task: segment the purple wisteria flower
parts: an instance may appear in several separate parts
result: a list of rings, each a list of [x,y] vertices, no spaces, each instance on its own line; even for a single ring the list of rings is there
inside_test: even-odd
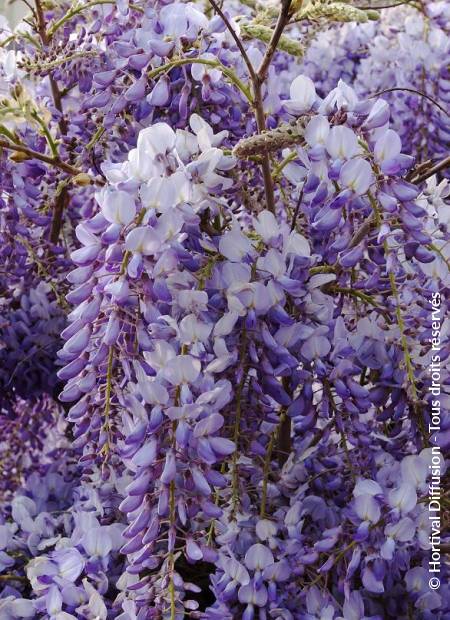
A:
[[[450,434],[448,286],[449,276],[448,95],[448,6],[440,1],[376,10],[345,2],[191,2],[166,0],[76,4],[33,1],[28,18],[13,29],[0,17],[0,388],[0,619],[38,618],[44,620],[362,620],[447,618],[450,608],[447,565],[441,561],[438,589],[430,588],[429,560],[438,544],[446,551],[445,495],[439,496],[442,520],[430,520],[429,501],[439,479],[445,485]]]

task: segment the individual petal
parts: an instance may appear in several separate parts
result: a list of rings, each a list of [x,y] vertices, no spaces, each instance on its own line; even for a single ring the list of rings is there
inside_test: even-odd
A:
[[[388,103],[382,99],[378,99],[373,106],[369,114],[369,115],[364,123],[363,127],[369,129],[375,129],[383,126],[389,121],[390,113],[390,109]]]
[[[427,591],[428,587],[429,575],[427,571],[423,566],[417,566],[407,571],[405,578],[406,588],[408,592],[417,593]]]
[[[234,442],[226,438],[220,437],[209,437],[208,441],[210,446],[216,455],[221,456],[219,457],[227,456],[231,454],[235,451],[236,447]]]
[[[159,155],[166,155],[174,149],[176,140],[176,135],[172,128],[166,123],[161,122],[153,124],[149,127],[144,129],[139,132],[137,143],[137,149],[140,155],[155,159]]]
[[[152,368],[156,371],[163,369],[167,365],[170,360],[174,358],[176,354],[172,346],[167,342],[163,340],[154,340],[153,344],[154,348],[153,351],[146,351],[144,354],[144,358]]]
[[[194,314],[191,314],[184,317],[181,321],[179,325],[180,341],[184,344],[191,344],[197,342],[206,342],[208,339],[213,327],[213,324],[208,324],[198,320]]]
[[[84,357],[80,357],[75,359],[61,369],[57,372],[57,376],[63,381],[67,381],[75,377],[86,367],[87,361]]]
[[[342,109],[352,111],[358,103],[358,98],[353,88],[340,79],[336,88],[333,89],[326,97],[321,104],[319,109],[321,113],[330,113],[336,110]]]
[[[136,206],[134,198],[127,192],[120,190],[113,190],[105,193],[101,203],[102,213],[106,220],[114,224],[127,225],[133,220],[136,214]]]
[[[342,253],[339,258],[339,264],[343,267],[347,268],[354,267],[362,258],[364,254],[364,245],[359,245],[349,250]]]
[[[194,428],[194,437],[198,437],[205,436],[212,434],[216,432],[222,427],[224,423],[224,419],[222,415],[218,413],[212,413],[203,418],[199,421]]]
[[[112,549],[112,541],[107,529],[107,528],[99,526],[90,528],[83,537],[82,544],[85,550],[90,556],[97,557],[107,557]]]
[[[199,561],[203,558],[203,554],[200,548],[196,542],[189,536],[186,542],[186,554],[188,558],[192,561]]]
[[[139,383],[138,381],[139,390],[146,403],[154,405],[166,405],[169,400],[169,395],[167,389],[160,382],[156,381],[152,381],[149,377],[145,375],[145,377],[140,378]]]
[[[380,554],[382,558],[389,561],[393,559],[396,546],[395,540],[391,537],[388,537],[382,545],[380,549]]]
[[[71,252],[70,257],[74,264],[82,266],[88,265],[94,261],[97,257],[100,251],[101,247],[98,243],[94,245],[92,245],[80,248]]]
[[[363,571],[362,576],[362,581],[365,588],[370,592],[377,594],[383,594],[384,590],[383,580],[378,578],[370,566],[366,566]]]
[[[163,75],[156,83],[156,84],[146,99],[149,104],[155,106],[165,106],[168,102],[170,98],[170,81],[169,77]]]
[[[383,495],[383,490],[379,483],[369,479],[360,479],[356,484],[353,493],[355,497],[362,494],[367,494],[375,496],[376,495]]]
[[[304,75],[300,75],[294,79],[290,87],[290,99],[282,103],[288,112],[298,115],[310,111],[317,99],[316,89],[313,81],[308,77]]]
[[[254,220],[254,225],[256,232],[260,235],[262,239],[266,244],[270,244],[271,240],[277,239],[280,233],[280,229],[275,217],[274,214],[267,210],[262,210]]]
[[[363,620],[364,616],[364,602],[360,592],[356,591],[351,592],[348,598],[344,601],[343,610],[343,617],[347,620]]]
[[[396,508],[402,513],[408,513],[417,505],[417,494],[414,486],[408,483],[403,483],[397,488],[391,491],[388,496],[388,500],[391,507]]]
[[[158,446],[156,438],[150,438],[145,442],[132,458],[133,463],[136,467],[143,468],[150,467],[154,463],[156,459]]]
[[[400,542],[404,542],[412,540],[414,536],[416,528],[414,521],[410,517],[405,517],[396,523],[392,524],[388,524],[385,529],[386,535],[394,538]]]
[[[174,452],[171,450],[169,450],[166,455],[164,467],[160,477],[161,482],[164,484],[168,484],[174,480],[176,475],[176,458]]]
[[[330,231],[336,228],[340,222],[342,218],[342,213],[341,209],[335,208],[330,208],[330,206],[324,206],[318,213],[314,220],[313,225],[314,230],[325,232]]]
[[[235,221],[232,227],[232,230],[223,234],[219,242],[219,250],[221,254],[233,262],[239,262],[249,255],[253,253],[253,247],[248,237],[243,234],[238,223]]]
[[[156,254],[160,250],[162,242],[158,232],[153,228],[148,226],[144,227],[137,227],[130,231],[127,236],[125,242],[125,249],[129,251],[138,253],[147,256]]]
[[[164,377],[173,385],[178,385],[192,383],[198,378],[201,368],[201,362],[189,355],[179,355],[168,361],[163,371]]]
[[[237,313],[231,312],[226,312],[217,322],[214,327],[214,336],[218,337],[227,335],[231,333],[239,317]]]
[[[70,548],[57,553],[59,554],[55,558],[58,564],[59,573],[62,578],[74,583],[82,572],[84,568],[85,562],[83,557],[77,548]]]
[[[333,159],[349,159],[361,152],[361,148],[359,145],[357,136],[353,130],[343,125],[339,125],[331,128],[326,140],[326,148],[328,152]]]
[[[92,330],[90,325],[85,325],[84,327],[67,340],[63,347],[64,351],[71,354],[78,355],[86,348],[89,342]]]
[[[339,179],[342,184],[350,189],[358,196],[365,194],[374,182],[374,177],[372,168],[369,162],[361,158],[356,158],[348,161],[344,164],[341,170]]]
[[[310,120],[306,127],[304,135],[305,139],[309,146],[314,147],[317,145],[325,145],[330,131],[330,125],[328,119],[324,116],[316,116]]]
[[[323,336],[313,335],[306,340],[306,342],[302,345],[301,350],[302,355],[308,360],[319,359],[326,356],[331,350],[331,345],[328,339]]]
[[[274,563],[274,559],[272,551],[267,547],[260,543],[256,543],[249,548],[246,553],[244,561],[246,566],[250,570],[264,570],[268,566]]]
[[[425,482],[429,472],[427,460],[418,455],[408,455],[402,459],[400,467],[403,481],[409,483],[418,488]]]
[[[37,612],[34,603],[34,601],[23,598],[16,598],[10,602],[10,609],[14,617],[23,618],[35,618]],[[75,619],[75,617],[68,615],[69,617]]]
[[[46,607],[48,612],[50,616],[54,616],[60,612],[62,607],[62,597],[60,591],[56,585],[52,585],[47,593],[45,597]]]
[[[109,317],[105,332],[103,339],[104,344],[110,346],[115,344],[120,333],[121,327],[121,321],[119,317],[116,312],[112,312]]]
[[[192,479],[197,490],[201,495],[208,496],[212,493],[211,488],[209,484],[202,471],[197,467],[193,467],[192,472],[191,470]]]
[[[376,142],[374,148],[374,152],[375,160],[380,164],[387,160],[395,159],[401,153],[401,140],[399,136],[395,131],[389,129],[381,135]]]
[[[369,521],[375,523],[379,521],[381,514],[381,510],[379,504],[372,494],[360,494],[355,498],[354,503],[354,508],[356,513],[362,520]]]
[[[294,231],[292,231],[289,236],[285,245],[284,250],[285,254],[288,255],[292,254],[296,256],[303,257],[310,257],[311,253],[310,245],[307,239],[302,235]]]

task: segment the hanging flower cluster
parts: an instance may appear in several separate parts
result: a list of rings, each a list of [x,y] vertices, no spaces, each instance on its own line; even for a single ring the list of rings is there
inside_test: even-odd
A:
[[[450,136],[448,55],[449,48],[450,12],[447,2],[430,2],[418,7],[400,6],[384,13],[378,22],[371,22],[361,25],[350,24],[321,33],[311,45],[304,59],[305,72],[314,80],[319,92],[326,94],[341,79],[352,84],[359,96],[370,96],[380,92],[390,104],[393,126],[399,134],[406,151],[425,161],[438,159],[447,154]]]
[[[0,103],[0,251],[6,268],[0,272],[0,429],[0,619],[87,620],[235,620],[352,620],[417,617],[426,620],[450,614],[448,567],[442,562],[439,589],[430,589],[428,562],[434,543],[427,501],[437,470],[445,485],[450,426],[448,389],[449,187],[445,175],[446,115],[435,103],[446,99],[447,8],[435,1],[422,12],[415,8],[375,11],[339,1],[215,4],[161,1],[48,5],[37,0],[29,20],[0,35],[3,99]],[[374,91],[402,87],[426,67],[422,92],[419,115],[410,112],[397,92],[372,98]],[[337,49],[329,73],[318,51],[335,40]],[[448,544],[445,525],[448,497],[442,499],[442,544]],[[411,51],[421,40],[421,62],[411,63]],[[404,11],[408,18],[394,29],[391,16]],[[423,127],[434,132],[424,153]],[[392,70],[380,72],[387,52]],[[438,416],[439,432],[430,431]]]

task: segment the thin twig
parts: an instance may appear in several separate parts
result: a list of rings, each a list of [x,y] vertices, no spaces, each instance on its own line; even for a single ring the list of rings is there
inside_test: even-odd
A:
[[[293,217],[290,230],[291,230],[291,232],[295,229],[298,216],[302,200],[303,200],[304,188],[303,186],[301,190],[302,191],[300,191],[293,216]]]
[[[49,80],[52,94],[55,106],[60,115],[58,123],[60,130],[63,135],[67,133],[67,123],[63,116],[62,98],[56,81],[51,73],[49,75]],[[42,42],[43,46],[48,46],[51,38],[47,31],[44,12],[41,4],[41,0],[35,0],[36,10],[36,20],[37,32]]]
[[[254,105],[258,131],[260,133],[266,129],[266,125],[262,93],[262,86],[267,76],[270,64],[273,58],[284,29],[289,22],[290,14],[290,9],[292,0],[282,0],[282,5],[273,34],[256,74],[256,78],[253,83],[255,101]],[[271,212],[275,212],[275,202],[273,182],[270,166],[269,154],[264,153],[262,157],[262,168],[267,207]]]
[[[224,13],[215,0],[208,0],[211,5],[223,21],[226,27],[236,44],[247,67],[252,82],[255,82],[257,78],[255,70],[252,64],[242,43],[237,34],[226,15]]]
[[[261,165],[262,169],[267,208],[270,212],[275,213],[275,200],[273,182],[268,152],[264,152],[261,157],[262,157]],[[258,133],[262,133],[266,128],[266,122],[263,104],[262,89],[262,83],[257,79],[253,86],[254,86],[254,107]]]
[[[60,233],[62,226],[64,211],[68,205],[69,201],[69,194],[67,185],[65,184],[57,195],[53,212],[53,216],[51,224],[50,241],[54,244],[58,243]]]
[[[420,184],[437,173],[450,167],[450,156],[448,156],[430,168],[425,172],[412,180],[411,182],[415,184]]]
[[[375,214],[372,212],[363,222],[359,229],[356,230],[350,241],[349,246],[350,249],[353,248],[360,243],[369,232],[372,226],[375,222]]]
[[[0,580],[7,581],[11,580],[13,581],[17,581],[28,582],[28,578],[26,576],[7,574],[3,574],[1,575],[0,576]]]
[[[76,175],[81,173],[82,171],[62,161],[58,158],[48,156],[40,152],[31,149],[23,145],[14,144],[5,140],[0,140],[0,148],[11,150],[25,154],[31,159],[36,159],[54,166],[71,175]]]
[[[256,73],[243,45],[231,24],[215,0],[209,0],[210,4],[222,19],[236,44],[244,60],[248,69],[253,88],[253,105],[255,112],[256,123],[258,133],[263,132],[266,128],[266,121],[263,102],[262,89],[263,84],[267,76],[268,69],[283,31],[289,20],[289,11],[292,0],[283,0],[282,6],[275,30],[259,69]],[[262,153],[261,162],[267,209],[272,212],[275,213],[275,202],[273,181],[268,153]]]
[[[59,88],[52,74],[49,74],[49,79],[53,98],[55,106],[60,115],[58,123],[60,130],[63,135],[67,134],[67,130],[68,128],[67,123],[64,117],[64,113],[62,105],[62,96],[59,90]]]
[[[50,241],[55,244],[58,242],[60,232],[63,220],[63,213],[69,202],[69,194],[66,184],[59,193],[56,198],[51,225],[50,237]],[[68,130],[68,124],[64,117],[64,112],[62,102],[62,96],[57,83],[52,73],[53,72],[49,72],[49,82],[55,107],[59,115],[58,126],[62,135],[66,135]],[[48,46],[51,40],[51,36],[47,31],[47,27],[44,12],[41,4],[41,0],[35,0],[37,24],[37,30],[44,47]],[[54,158],[58,159],[57,151],[53,149]]]
[[[450,113],[442,106],[432,97],[425,93],[412,88],[406,87],[394,87],[392,88],[385,89],[374,94],[368,98],[374,98],[390,92],[403,91],[409,92],[420,96],[428,100],[432,103],[443,113],[450,118]]]
[[[35,0],[36,10],[34,14],[36,19],[37,32],[41,40],[44,45],[48,45],[49,39],[47,34],[46,27],[45,18],[42,6],[40,0]]]
[[[262,85],[267,76],[267,73],[273,57],[276,51],[278,44],[283,32],[289,21],[291,13],[290,8],[291,8],[292,0],[282,0],[282,5],[272,37],[257,72],[258,79]]]

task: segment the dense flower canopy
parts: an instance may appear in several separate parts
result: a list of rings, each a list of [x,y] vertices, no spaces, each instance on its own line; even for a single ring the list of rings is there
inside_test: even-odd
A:
[[[376,4],[325,0],[194,2],[163,0],[58,2],[35,0],[28,17],[13,29],[0,19],[0,465],[0,619],[91,620],[366,620],[450,618],[448,568],[442,558],[439,588],[430,587],[429,561],[438,531],[443,555],[448,548],[449,495],[441,495],[439,526],[429,518],[430,487],[438,477],[445,489],[450,438],[449,389],[450,187],[448,183],[450,131],[450,6],[445,0],[376,9]]]

